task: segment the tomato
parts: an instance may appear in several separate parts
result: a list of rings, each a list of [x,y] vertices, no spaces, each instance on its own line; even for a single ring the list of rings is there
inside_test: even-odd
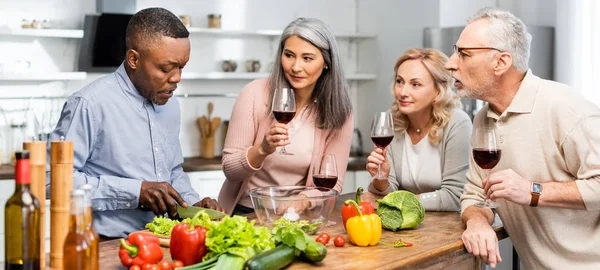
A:
[[[319,235],[318,238],[324,238],[322,239],[326,242],[322,244],[327,244],[330,240],[330,235],[327,233],[323,233]]]
[[[343,247],[345,243],[345,240],[343,236],[339,235],[340,236],[336,236],[334,240],[334,245],[337,247]]]
[[[159,262],[158,267],[159,265],[160,270],[171,270],[171,264],[170,262],[166,260],[161,260],[163,261]]]
[[[183,262],[179,261],[180,260],[175,260],[174,262],[173,260],[172,267],[173,269],[180,268],[184,267]]]
[[[142,266],[142,270],[159,270],[159,266],[157,264],[153,264],[147,263]]]
[[[134,265],[130,267],[129,270],[141,270],[141,267],[137,265]]]
[[[328,244],[327,243],[327,241],[322,237],[320,236],[316,238],[315,241],[324,245]]]

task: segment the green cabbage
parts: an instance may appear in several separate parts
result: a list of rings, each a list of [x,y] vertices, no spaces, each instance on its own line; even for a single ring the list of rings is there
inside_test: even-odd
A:
[[[377,200],[379,205],[377,210],[382,222],[382,226],[386,229],[394,231],[401,229],[411,229],[416,227],[423,221],[425,214],[425,210],[416,195],[411,192],[403,190],[399,190],[388,194],[383,199]]]

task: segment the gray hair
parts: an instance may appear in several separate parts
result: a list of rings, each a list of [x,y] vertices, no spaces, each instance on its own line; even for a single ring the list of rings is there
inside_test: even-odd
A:
[[[523,21],[518,18],[510,12],[490,7],[486,7],[479,10],[479,11],[469,18],[467,22],[470,23],[482,19],[487,19],[490,23],[489,31],[492,41],[492,45],[499,49],[507,52],[511,54],[513,58],[513,66],[519,71],[526,72],[528,69],[528,62],[530,55],[531,34],[529,34]]]
[[[323,129],[338,129],[342,127],[352,112],[352,107],[349,95],[349,88],[344,74],[336,40],[328,26],[318,19],[310,18],[298,18],[290,23],[284,30],[281,36],[277,53],[274,60],[273,70],[271,72],[269,84],[270,90],[270,101],[274,93],[274,89],[281,88],[291,88],[290,84],[285,77],[282,65],[281,58],[286,40],[292,36],[296,36],[310,43],[319,49],[323,56],[326,67],[318,79],[314,90],[311,97],[314,102],[310,103],[309,108],[310,113],[317,113],[316,123],[318,128]],[[272,104],[269,104],[269,111],[270,113]]]

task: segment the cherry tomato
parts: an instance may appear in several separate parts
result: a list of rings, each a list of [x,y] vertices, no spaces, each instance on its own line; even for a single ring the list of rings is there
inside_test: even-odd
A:
[[[138,265],[134,265],[130,267],[129,270],[141,270],[141,267]]]
[[[341,236],[336,236],[334,239],[334,245],[337,247],[343,247],[345,243],[345,241],[344,237],[340,235]]]
[[[171,270],[171,264],[170,262],[166,260],[161,260],[163,261],[159,262],[158,267],[159,265],[160,270]]]
[[[184,267],[184,265],[182,261],[176,260],[174,261],[173,261],[172,265],[171,265],[173,269],[180,268]]]
[[[330,235],[327,233],[323,233],[319,235],[318,238],[321,238],[326,242],[322,244],[324,244],[324,245],[328,243],[330,240]]]
[[[326,243],[328,242],[324,239],[326,238],[321,237],[317,237],[315,240],[315,241],[324,245],[328,244]]]
[[[159,270],[159,266],[157,264],[153,264],[147,263],[142,266],[142,270]]]

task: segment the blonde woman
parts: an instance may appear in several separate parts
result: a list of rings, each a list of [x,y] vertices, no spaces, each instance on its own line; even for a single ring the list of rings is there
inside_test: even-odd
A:
[[[391,109],[396,130],[393,142],[383,151],[377,148],[371,152],[367,160],[367,169],[372,176],[376,175],[379,163],[385,179],[373,179],[368,190],[375,195],[384,195],[396,190],[407,190],[417,194],[427,211],[458,211],[460,207],[459,199],[466,181],[465,177],[469,162],[469,140],[472,128],[471,122],[466,113],[462,111],[459,98],[451,89],[452,77],[444,67],[448,59],[442,52],[431,49],[412,49],[405,52],[397,61],[394,68],[395,78],[392,89],[395,100]]]

